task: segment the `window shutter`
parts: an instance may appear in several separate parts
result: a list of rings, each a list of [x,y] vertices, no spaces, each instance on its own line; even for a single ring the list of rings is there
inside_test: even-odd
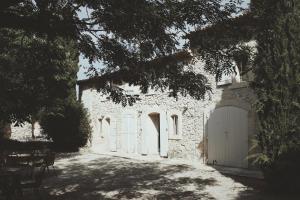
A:
[[[117,150],[117,137],[116,130],[117,126],[116,128],[117,125],[116,120],[112,120],[111,118],[110,133],[109,139],[110,143],[110,149],[112,152],[116,152]]]
[[[142,113],[141,118],[141,143],[140,141],[141,147],[141,154],[146,154],[148,153],[147,144],[147,139],[146,141],[147,133],[147,115],[144,113]]]
[[[160,155],[163,157],[167,157],[168,155],[168,132],[167,128],[168,126],[167,121],[167,117],[166,112],[161,112],[160,115]]]

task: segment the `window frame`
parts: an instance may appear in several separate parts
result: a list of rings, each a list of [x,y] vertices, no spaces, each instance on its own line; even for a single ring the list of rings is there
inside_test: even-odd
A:
[[[175,110],[171,110],[173,111],[169,111],[167,116],[168,122],[168,131],[169,139],[172,140],[181,140],[182,138],[182,115],[179,111]],[[176,116],[177,120],[177,124],[176,128],[177,130],[178,131],[174,132],[174,121],[173,117]]]

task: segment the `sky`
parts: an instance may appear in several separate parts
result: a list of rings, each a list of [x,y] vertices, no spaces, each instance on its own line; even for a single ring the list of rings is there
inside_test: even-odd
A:
[[[86,79],[88,78],[86,74],[85,74],[87,70],[87,68],[89,65],[88,60],[83,58],[82,54],[79,59],[79,64],[80,66],[79,70],[77,74],[77,80],[81,80]],[[84,17],[86,16],[86,10],[84,9],[83,11],[79,13],[79,17],[83,18]],[[244,8],[245,6],[246,8],[250,1],[250,0],[244,0],[243,4]],[[94,63],[94,64],[96,68],[100,68],[102,67],[101,63]]]

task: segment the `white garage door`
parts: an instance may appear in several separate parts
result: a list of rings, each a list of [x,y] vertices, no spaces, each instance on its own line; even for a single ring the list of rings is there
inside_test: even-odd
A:
[[[211,113],[208,120],[207,124],[208,136],[208,163],[211,164],[222,165],[227,166],[248,168],[248,163],[246,158],[248,154],[248,111],[236,107],[230,106],[224,107],[218,108]]]

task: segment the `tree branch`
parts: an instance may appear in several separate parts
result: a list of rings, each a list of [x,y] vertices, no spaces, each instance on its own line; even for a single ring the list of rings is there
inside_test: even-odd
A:
[[[0,10],[4,10],[10,7],[10,6],[14,6],[22,2],[24,2],[24,0],[1,0],[2,2],[1,1],[1,6]]]

